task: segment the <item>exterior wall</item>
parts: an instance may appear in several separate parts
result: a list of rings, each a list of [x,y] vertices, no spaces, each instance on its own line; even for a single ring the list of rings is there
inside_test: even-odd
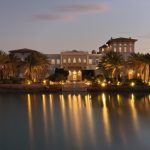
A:
[[[87,64],[87,69],[91,70],[95,70],[97,67],[99,63],[102,56],[101,54],[89,54],[88,65]]]
[[[135,52],[134,48],[136,47],[134,46],[136,41],[137,41],[136,39],[126,38],[119,38],[113,39],[111,38],[107,43],[99,48],[99,53],[105,53],[109,51],[112,51],[121,53],[124,57],[126,59],[130,54]]]
[[[86,70],[87,69],[91,70],[95,70],[99,62],[99,60],[101,56],[101,54],[90,54],[87,52],[83,51],[79,51],[73,50],[74,51],[69,51],[61,52],[61,54],[49,54],[45,55],[49,58],[50,63],[51,73],[54,73],[56,67],[57,68],[64,68],[64,69],[69,71],[68,81],[82,81],[82,70]],[[60,60],[60,63],[57,63],[58,60]]]
[[[69,71],[69,73],[68,80],[71,81],[81,81],[82,79],[82,70],[86,69],[88,64],[88,52],[80,51],[72,50],[74,51],[69,51],[61,52],[61,67]]]
[[[50,64],[49,67],[49,73],[52,74],[54,73],[56,68],[60,68],[61,66],[61,55],[59,54],[46,54],[46,55],[48,58]]]
[[[74,50],[72,51],[66,51],[62,52],[59,54],[44,54],[48,57],[49,63],[49,73],[50,75],[54,73],[56,68],[64,68],[64,69],[69,71],[68,81],[82,81],[82,70],[96,70],[96,66],[97,67],[99,62],[102,55],[100,54],[96,54],[96,52],[94,52],[91,54],[87,53],[89,52],[81,51]],[[21,49],[16,51],[11,52],[16,56],[22,59],[23,60],[28,56],[29,56],[32,51],[32,50]]]
[[[78,51],[68,51],[64,52],[61,52],[61,66],[65,69],[75,68],[73,67],[81,69],[86,69],[86,67],[88,63],[88,52]]]

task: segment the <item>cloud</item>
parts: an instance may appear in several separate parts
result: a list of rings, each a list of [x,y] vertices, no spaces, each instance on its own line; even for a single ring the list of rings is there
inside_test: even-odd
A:
[[[107,4],[82,4],[78,5],[75,5],[61,6],[57,8],[54,9],[56,10],[49,14],[38,14],[33,16],[33,20],[40,20],[57,21],[61,20],[66,21],[75,20],[75,19],[80,17],[82,15],[89,14],[87,15],[92,14],[106,12],[110,10],[110,6]]]
[[[110,10],[110,6],[107,4],[89,4],[83,5],[84,4],[80,5],[73,5],[62,7],[61,6],[58,10],[59,12],[72,13],[81,13],[79,14],[84,13],[98,13],[105,12],[109,10]]]
[[[53,14],[37,14],[39,15],[34,15],[33,18],[33,20],[45,20],[54,21],[61,20],[68,21],[73,19],[73,17],[72,17],[68,15],[69,16],[65,15]]]

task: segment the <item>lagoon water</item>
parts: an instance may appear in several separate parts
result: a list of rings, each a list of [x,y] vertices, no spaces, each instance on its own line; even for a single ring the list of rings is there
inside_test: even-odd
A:
[[[150,94],[140,94],[136,93],[126,94],[98,93],[99,94],[79,93],[67,93],[63,94],[0,94],[0,150],[81,150],[131,150],[150,150]]]

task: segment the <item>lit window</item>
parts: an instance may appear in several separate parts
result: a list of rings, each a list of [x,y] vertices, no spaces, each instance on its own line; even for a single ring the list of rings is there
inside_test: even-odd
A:
[[[102,52],[104,52],[104,48],[102,48]]]
[[[89,64],[92,64],[92,59],[89,59]]]
[[[78,62],[81,63],[81,59],[79,57]]]
[[[127,51],[127,47],[124,47],[124,53],[128,52]]]
[[[114,50],[115,53],[117,51],[115,47]]]
[[[63,63],[66,63],[66,59],[63,59]]]
[[[116,43],[114,43],[113,46],[116,46]]]
[[[122,46],[121,42],[119,45],[120,46]]]
[[[51,59],[51,64],[55,64],[55,59]]]
[[[68,59],[68,63],[71,63],[71,59],[69,57]]]
[[[57,59],[57,64],[60,64],[60,59]]]
[[[119,52],[122,52],[122,48],[120,46],[119,48]]]
[[[81,75],[81,71],[78,71],[78,75]]]
[[[127,46],[126,42],[125,44],[124,42],[124,46]]]
[[[83,62],[86,63],[86,59],[83,59]]]
[[[76,63],[76,59],[74,57],[73,62],[74,63]]]

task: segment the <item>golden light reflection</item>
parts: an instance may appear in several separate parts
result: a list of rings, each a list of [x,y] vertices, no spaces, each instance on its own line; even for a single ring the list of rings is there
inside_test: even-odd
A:
[[[50,93],[49,97],[50,105],[50,116],[52,128],[51,131],[54,132],[55,130],[54,131],[55,125],[55,123],[54,110],[53,97]]]
[[[74,129],[72,134],[76,135],[75,136],[75,140],[78,148],[76,149],[82,149],[82,143],[83,145],[82,138],[83,138],[82,135],[82,127],[83,123],[82,120],[83,122],[82,115],[83,117],[82,113],[83,114],[82,110],[83,112],[82,101],[81,96],[82,95],[78,94],[79,95],[73,94],[74,95],[70,94],[68,96],[68,103],[69,107],[68,114],[69,120],[73,120],[73,122],[71,122],[70,126]]]
[[[78,143],[81,149],[82,144],[82,140],[81,131],[82,133],[81,129],[82,131],[81,126],[81,115],[80,110],[78,106],[78,97],[74,94],[72,97],[72,103],[73,101],[72,105],[72,109],[73,113],[72,111],[73,115],[72,113],[73,116],[72,116],[74,119],[74,125],[76,137],[77,143]]]
[[[69,94],[68,97],[69,109],[72,109],[72,103],[71,94]]]
[[[93,113],[92,106],[91,95],[87,94],[86,96],[85,94],[85,98],[86,110],[87,118],[89,129],[91,140],[94,147],[95,144],[95,135],[94,128]]]
[[[31,95],[29,94],[27,95],[28,103],[28,114],[29,128],[29,136],[32,147],[33,145],[33,126],[32,113],[32,108],[31,99]]]
[[[48,123],[47,112],[46,99],[46,95],[44,94],[42,94],[42,100],[43,112],[44,126],[44,131],[46,139],[47,141],[48,137]]]
[[[106,96],[103,92],[102,94],[102,100],[103,106],[102,110],[103,120],[105,133],[106,139],[109,145],[110,144],[111,144],[112,139],[111,138],[111,130],[110,125],[109,114],[106,102]]]
[[[133,122],[134,126],[137,132],[139,129],[139,125],[137,112],[135,104],[135,95],[133,94],[131,94],[131,98],[129,102],[131,110]]]
[[[117,94],[117,100],[119,107],[121,104],[121,98],[119,94]]]
[[[66,107],[65,102],[64,95],[61,94],[59,97],[60,97],[60,101],[61,109],[62,118],[63,128],[62,126],[63,129],[65,138],[63,139],[67,140],[68,138],[68,125],[67,121],[68,123],[67,118]]]
[[[78,95],[78,99],[77,97],[78,101],[78,105],[80,110],[82,109],[81,99],[81,95],[79,93]]]

